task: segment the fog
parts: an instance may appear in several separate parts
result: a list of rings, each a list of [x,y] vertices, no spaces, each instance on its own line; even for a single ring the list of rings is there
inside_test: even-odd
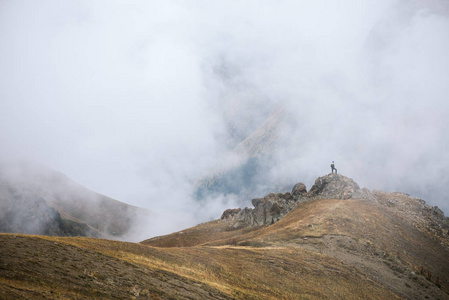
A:
[[[241,205],[233,196],[217,195],[200,204],[191,197],[197,181],[226,163],[235,146],[260,126],[273,110],[283,107],[290,117],[290,127],[281,133],[267,178],[292,183],[303,181],[309,189],[316,178],[330,172],[329,163],[334,160],[340,173],[371,189],[406,192],[442,209],[448,216],[449,200],[447,195],[449,159],[449,103],[449,2],[442,0],[420,1],[134,1],[0,1],[0,158],[4,160],[23,159],[34,161],[61,172],[88,188],[130,204],[150,209],[158,215],[151,226],[142,230],[149,236],[167,233],[219,217],[224,209]]]

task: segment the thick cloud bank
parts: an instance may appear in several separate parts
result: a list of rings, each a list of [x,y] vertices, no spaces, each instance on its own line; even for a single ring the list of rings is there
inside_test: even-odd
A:
[[[399,190],[424,198],[429,204],[438,206],[448,213],[449,128],[449,5],[447,1],[223,1],[6,1],[0,3],[0,152],[2,159],[32,159],[64,173],[91,189],[128,203],[150,209],[162,216],[151,229],[151,234],[161,234],[219,216],[220,211],[235,204],[232,197],[218,197],[200,205],[190,198],[195,182],[215,167],[238,142],[257,128],[275,108],[284,107],[292,117],[294,126],[282,135],[274,156],[276,164],[266,176],[291,182],[304,181],[309,187],[315,178],[329,172],[330,161],[334,160],[341,173],[372,189]]]

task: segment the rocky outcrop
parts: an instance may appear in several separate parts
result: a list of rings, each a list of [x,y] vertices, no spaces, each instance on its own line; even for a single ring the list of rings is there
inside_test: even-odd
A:
[[[220,219],[222,220],[226,220],[231,219],[237,214],[241,211],[241,208],[236,208],[238,209],[228,209],[224,211]]]
[[[243,209],[228,209],[222,213],[221,220],[231,221],[230,229],[236,229],[245,227],[270,225],[276,223],[295,207],[299,199],[301,199],[301,195],[306,194],[306,186],[302,183],[297,183],[294,187],[291,193],[290,192],[284,193],[271,193],[262,198],[256,198],[252,200],[253,209],[247,207]]]
[[[291,192],[283,193],[271,193],[262,198],[257,198],[252,200],[252,204],[255,208],[233,209],[229,209],[223,212],[221,219],[230,223],[229,229],[237,229],[246,227],[271,225],[277,222],[281,219],[296,206],[298,202],[308,201],[314,199],[340,199],[345,200],[353,198],[364,199],[376,201],[376,198],[372,192],[365,188],[361,189],[358,184],[351,179],[342,175],[332,174],[317,178],[309,192],[304,184],[300,182],[295,184]]]
[[[258,198],[251,200],[254,207],[252,212],[254,217],[254,223],[258,225],[266,225],[273,224],[278,221],[283,217],[296,206],[296,201],[294,201],[292,194],[288,192],[284,194],[280,193],[271,193],[263,198]]]
[[[307,191],[306,187],[303,183],[299,182],[300,183],[295,184],[292,190],[292,195],[295,199],[299,199],[302,196],[307,193]]]
[[[329,174],[322,177],[317,178],[314,184],[308,193],[302,195],[302,197],[308,200],[311,199],[341,199],[345,200],[353,198],[374,200],[375,198],[369,190],[365,188],[361,189],[357,183],[352,179],[339,174]]]

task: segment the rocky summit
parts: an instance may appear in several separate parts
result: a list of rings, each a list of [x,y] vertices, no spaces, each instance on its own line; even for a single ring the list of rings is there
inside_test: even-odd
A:
[[[303,195],[305,199],[343,199],[345,200],[353,198],[366,199],[374,199],[372,194],[369,190],[365,188],[361,189],[357,183],[352,179],[339,174],[329,174],[322,177],[317,178],[314,184],[311,188],[309,192]]]
[[[306,186],[300,182],[295,184],[291,192],[281,193],[271,193],[262,198],[257,198],[252,200],[252,204],[255,208],[233,209],[229,209],[223,212],[220,220],[225,220],[230,223],[230,229],[234,229],[252,226],[270,225],[276,223],[286,215],[300,202],[307,201],[313,199],[340,199],[345,200],[353,198],[371,200],[375,200],[373,193],[365,188],[361,189],[355,181],[342,175],[336,174],[327,174],[329,175],[317,178],[314,184],[308,193]]]

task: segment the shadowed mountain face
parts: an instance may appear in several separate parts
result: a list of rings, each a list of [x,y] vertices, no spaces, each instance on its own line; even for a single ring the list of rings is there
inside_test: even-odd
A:
[[[87,225],[87,224],[66,219],[62,219],[60,213],[52,207],[48,205],[46,201],[38,194],[26,189],[16,189],[18,188],[3,182],[0,185],[0,232],[23,233],[62,236],[90,236],[99,237],[100,233]]]
[[[124,238],[132,231],[136,221],[145,222],[150,216],[149,211],[123,203],[91,191],[74,182],[62,174],[42,167],[26,164],[10,164],[2,166],[0,173],[0,205],[1,211],[0,232],[7,232],[67,236],[80,236]]]

